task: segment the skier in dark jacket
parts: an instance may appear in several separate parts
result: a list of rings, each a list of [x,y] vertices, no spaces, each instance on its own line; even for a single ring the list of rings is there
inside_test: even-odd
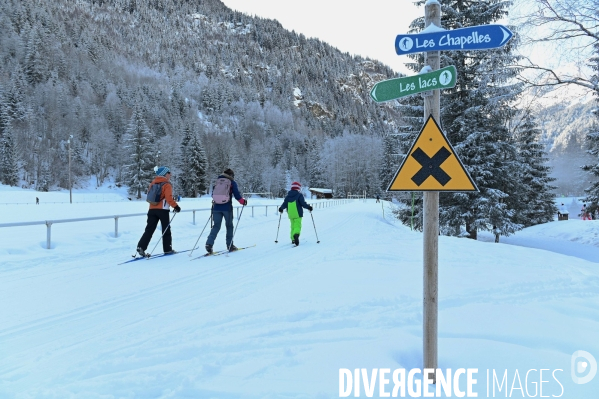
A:
[[[307,209],[312,213],[313,207],[307,204],[303,196],[300,191],[302,185],[298,182],[293,182],[290,190],[285,198],[283,203],[279,209],[279,213],[283,213],[283,209],[287,209],[291,229],[290,232],[290,236],[292,244],[299,245],[299,237],[301,233],[301,229],[303,213],[303,208]]]
[[[233,235],[234,231],[233,226],[233,209],[232,196],[242,205],[247,205],[247,200],[242,197],[238,189],[238,186],[234,179],[234,173],[231,169],[227,169],[216,179],[225,178],[230,180],[229,199],[227,203],[217,203],[213,200],[212,214],[213,222],[214,224],[206,241],[205,248],[208,253],[213,253],[213,246],[218,233],[221,227],[223,218],[225,219],[226,231],[226,243],[228,251],[234,251],[238,249],[233,243]]]

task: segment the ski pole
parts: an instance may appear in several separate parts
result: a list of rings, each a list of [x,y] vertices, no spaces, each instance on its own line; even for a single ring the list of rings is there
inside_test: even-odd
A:
[[[313,223],[316,236],[317,240],[317,243],[321,243],[320,242],[318,238],[318,235],[317,234],[315,225],[313,217],[312,212],[310,212]]]
[[[167,226],[164,230],[159,240],[154,247],[150,253],[150,257],[151,256],[155,249],[162,239],[167,230],[170,228],[170,225],[175,217],[177,213],[176,211],[173,216],[170,220],[168,225]]]
[[[196,249],[198,242],[211,219],[212,217],[212,211],[204,227],[192,249],[189,255],[187,256],[192,256],[193,251]]]
[[[237,223],[235,227],[231,241],[231,243],[227,249],[228,250],[230,250],[230,245],[232,245],[237,228],[238,225],[244,209],[245,207],[245,203],[242,207],[242,211],[241,211],[239,216],[238,219]]]
[[[275,241],[275,243],[278,243],[278,236],[279,232],[280,224],[282,213],[283,212],[280,212],[280,216],[277,230],[277,235]]]
[[[415,195],[413,191],[412,196],[412,208],[411,225],[411,230],[413,230],[414,226],[413,227],[414,210],[414,197]]]

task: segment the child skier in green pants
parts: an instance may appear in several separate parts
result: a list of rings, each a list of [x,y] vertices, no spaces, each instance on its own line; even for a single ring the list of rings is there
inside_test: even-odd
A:
[[[303,208],[307,209],[311,212],[314,208],[307,204],[303,196],[300,191],[302,185],[298,182],[293,182],[290,190],[285,198],[283,203],[279,209],[279,213],[283,213],[283,209],[287,209],[289,219],[290,219],[291,228],[290,235],[292,244],[299,245],[299,236],[301,232],[301,228],[303,213]]]

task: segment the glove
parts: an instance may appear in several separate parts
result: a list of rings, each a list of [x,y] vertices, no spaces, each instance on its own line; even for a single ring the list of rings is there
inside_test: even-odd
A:
[[[311,213],[313,211],[313,207],[311,206],[309,206],[308,209]]]
[[[175,213],[179,213],[181,210],[180,205],[179,207],[178,205],[174,207],[174,211]]]
[[[282,213],[283,213],[283,209],[281,208],[279,208],[279,212]]]
[[[247,199],[241,198],[239,201],[239,203],[243,205],[243,206],[247,205]]]

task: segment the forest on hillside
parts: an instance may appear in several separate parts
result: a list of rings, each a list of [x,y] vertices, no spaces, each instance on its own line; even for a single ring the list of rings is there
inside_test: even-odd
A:
[[[208,192],[212,180],[226,168],[232,168],[242,192],[284,195],[291,181],[298,180],[306,187],[331,188],[337,198],[352,194],[383,195],[424,121],[422,96],[413,96],[376,105],[368,95],[374,83],[397,75],[381,62],[343,53],[320,40],[285,30],[277,21],[249,16],[229,9],[218,0],[78,0],[33,1],[7,0],[0,3],[0,179],[2,183],[41,190],[68,188],[70,174],[75,186],[86,183],[92,175],[99,186],[109,177],[139,199],[146,190],[156,165],[167,165],[172,169],[175,194],[197,196]],[[520,38],[514,26],[515,35],[505,47],[496,50],[443,52],[440,66],[455,65],[459,77],[455,88],[444,91],[439,122],[480,190],[476,193],[447,193],[440,198],[442,233],[475,237],[478,230],[491,230],[505,236],[523,227],[553,218],[552,185],[542,127],[534,114],[517,106],[525,87],[518,79],[520,72],[516,51]],[[444,26],[448,29],[494,23],[508,15],[509,3],[493,0],[440,0]],[[397,216],[405,223],[421,229],[421,199],[399,194]],[[417,74],[425,64],[421,54],[408,66]],[[413,21],[412,33],[424,29],[423,18]]]
[[[66,0],[25,2],[10,0],[0,3],[0,118],[10,157],[2,182],[45,190],[69,186],[65,170],[70,148],[74,183],[94,175],[99,185],[110,176],[136,194],[145,189],[156,165],[169,165],[175,174],[175,189],[183,195],[197,195],[206,191],[208,180],[227,167],[233,168],[244,192],[282,192],[291,179],[332,189],[341,197],[348,193],[379,192],[382,137],[395,129],[399,116],[395,105],[376,106],[368,99],[368,89],[373,81],[391,77],[394,72],[377,62],[344,54],[327,44],[283,29],[277,21],[250,17],[227,8],[218,0],[199,1],[155,0],[70,1]]]

